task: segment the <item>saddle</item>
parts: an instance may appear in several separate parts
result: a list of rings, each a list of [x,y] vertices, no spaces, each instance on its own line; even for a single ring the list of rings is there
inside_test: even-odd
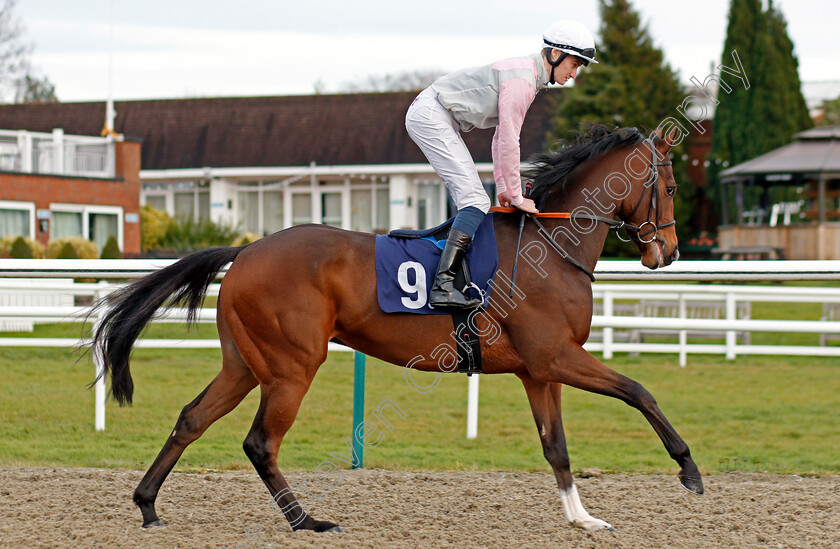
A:
[[[445,241],[448,235],[450,229],[454,221],[454,216],[436,227],[420,230],[396,229],[389,232],[388,236],[397,238],[412,239],[432,239],[435,241]]]
[[[482,373],[480,343],[479,336],[470,329],[470,316],[476,310],[434,310],[438,314],[450,314],[452,318],[458,358],[458,372],[467,374]],[[397,229],[388,233],[387,237],[402,240],[425,240],[431,242],[440,250],[444,248],[447,237],[455,218],[451,218],[436,227],[420,230]],[[466,256],[456,274],[455,282],[458,287],[467,287],[472,285],[472,277]],[[491,223],[489,227],[489,235],[485,228],[484,234],[490,236],[489,240],[492,240],[492,250],[497,253],[495,249],[495,240]],[[492,273],[496,272],[497,254],[493,261]],[[479,241],[478,237],[471,247],[471,251]],[[383,298],[380,294],[380,305]]]

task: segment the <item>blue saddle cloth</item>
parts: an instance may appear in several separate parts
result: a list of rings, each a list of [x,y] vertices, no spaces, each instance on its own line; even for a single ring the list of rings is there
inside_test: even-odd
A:
[[[440,226],[423,231],[394,231],[389,235],[377,235],[375,243],[375,257],[378,301],[382,310],[387,313],[450,314],[449,310],[433,309],[428,306],[428,297],[451,220]],[[473,243],[468,249],[466,259],[473,283],[489,296],[491,287],[490,283],[498,266],[498,256],[492,215],[487,215],[477,230]],[[470,289],[472,296],[479,297],[475,289]]]

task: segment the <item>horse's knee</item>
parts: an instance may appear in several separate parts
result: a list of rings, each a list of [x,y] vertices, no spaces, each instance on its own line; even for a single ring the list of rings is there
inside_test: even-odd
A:
[[[204,426],[200,419],[196,417],[194,413],[190,413],[194,410],[194,405],[190,404],[182,409],[172,433],[172,438],[181,445],[187,445],[198,439],[204,431]]]
[[[258,469],[267,464],[270,459],[270,453],[264,436],[256,432],[250,432],[243,442],[243,449],[246,455],[252,463]]]
[[[651,393],[642,385],[636,381],[630,380],[629,386],[627,388],[627,397],[625,400],[626,403],[638,409],[650,409],[657,406],[657,402]]]

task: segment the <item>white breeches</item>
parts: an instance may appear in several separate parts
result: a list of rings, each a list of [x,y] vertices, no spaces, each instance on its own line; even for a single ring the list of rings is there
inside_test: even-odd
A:
[[[491,202],[485,191],[470,153],[461,136],[459,124],[445,108],[438,102],[436,92],[429,87],[417,97],[408,110],[406,117],[406,128],[409,135],[422,151],[436,172],[444,182],[458,210],[472,206],[479,209],[486,214],[491,206]]]

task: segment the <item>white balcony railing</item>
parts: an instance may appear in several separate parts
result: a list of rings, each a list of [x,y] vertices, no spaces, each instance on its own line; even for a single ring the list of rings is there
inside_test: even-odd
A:
[[[115,150],[113,138],[67,135],[60,129],[56,129],[51,133],[5,130],[0,130],[0,171],[11,172],[86,177],[109,178],[115,177]]]

